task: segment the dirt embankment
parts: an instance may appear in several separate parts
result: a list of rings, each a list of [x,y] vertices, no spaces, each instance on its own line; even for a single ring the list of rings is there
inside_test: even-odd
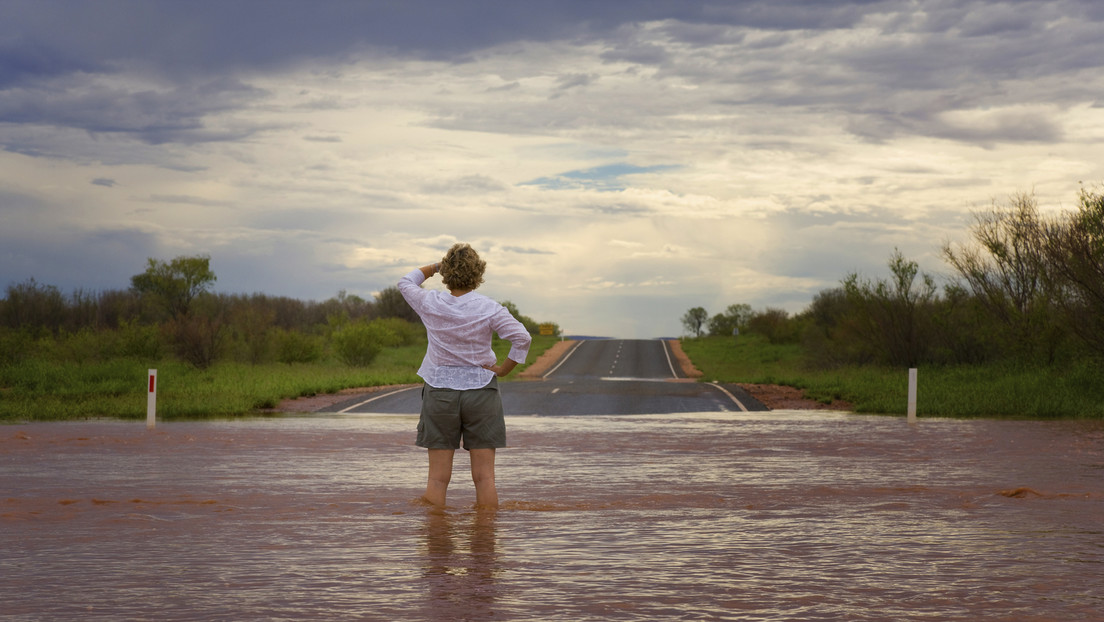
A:
[[[851,410],[853,405],[836,399],[829,405],[806,397],[803,390],[788,386],[776,385],[741,383],[736,384],[746,391],[763,404],[772,410]],[[689,378],[699,378],[704,374],[695,367],[689,357],[684,353],[678,340],[668,340],[671,351],[676,358],[684,375]]]

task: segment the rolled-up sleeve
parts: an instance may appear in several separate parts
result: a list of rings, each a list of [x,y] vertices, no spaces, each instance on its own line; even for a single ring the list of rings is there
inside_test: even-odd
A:
[[[484,387],[495,375],[485,367],[495,363],[496,357],[492,347],[493,333],[511,343],[508,358],[520,364],[525,362],[532,339],[522,323],[512,316],[507,308],[485,296],[472,291],[456,297],[450,293],[421,287],[427,278],[421,269],[414,269],[398,281],[398,288],[403,297],[418,314],[427,332],[427,350],[417,374],[433,387],[463,390]]]
[[[515,318],[504,306],[493,316],[492,327],[500,338],[507,340],[511,343],[511,349],[507,357],[518,363],[525,363],[532,340],[531,336],[522,323]]]
[[[427,291],[420,286],[427,279],[421,269],[414,269],[399,280],[398,285],[398,289],[408,303],[417,311],[420,306],[419,301],[426,295]]]

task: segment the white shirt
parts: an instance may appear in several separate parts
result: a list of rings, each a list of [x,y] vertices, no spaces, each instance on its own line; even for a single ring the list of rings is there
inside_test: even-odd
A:
[[[398,289],[421,318],[427,330],[428,345],[426,354],[417,374],[430,386],[460,390],[477,389],[486,386],[496,374],[482,366],[496,364],[497,360],[491,346],[493,333],[510,342],[512,347],[507,357],[518,363],[524,363],[531,343],[531,337],[523,325],[502,305],[481,294],[470,292],[458,297],[450,293],[422,288],[425,277],[420,269],[415,269],[400,279]]]

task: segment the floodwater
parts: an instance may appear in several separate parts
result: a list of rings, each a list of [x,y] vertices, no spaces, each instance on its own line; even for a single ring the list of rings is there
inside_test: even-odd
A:
[[[517,620],[1104,620],[1104,422],[1062,422],[921,420],[793,411],[763,413],[604,417],[508,417],[511,448],[499,452],[500,511],[476,513],[465,453],[459,452],[447,511],[434,512],[414,502],[424,487],[425,454],[413,445],[414,416],[302,416],[236,421],[169,423],[147,432],[143,423],[107,421],[0,426],[0,618],[15,620]]]

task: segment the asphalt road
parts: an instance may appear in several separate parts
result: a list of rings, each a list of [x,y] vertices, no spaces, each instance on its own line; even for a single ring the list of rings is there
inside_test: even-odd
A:
[[[766,411],[766,407],[737,386],[693,381],[682,377],[666,342],[659,340],[581,340],[571,349],[538,381],[513,381],[499,383],[507,415],[628,415],[703,412]],[[366,396],[359,396],[326,409],[331,412],[362,413],[417,414],[420,410],[421,386]]]

